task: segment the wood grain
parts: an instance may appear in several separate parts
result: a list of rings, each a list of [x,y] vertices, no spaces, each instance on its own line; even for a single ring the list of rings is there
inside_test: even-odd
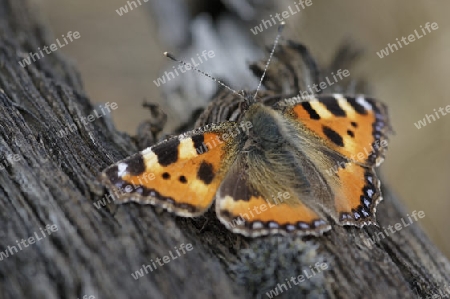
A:
[[[372,237],[381,229],[374,227],[362,229],[336,227],[323,237],[307,239],[276,237],[249,239],[230,233],[218,221],[212,212],[195,219],[176,218],[169,214],[152,208],[129,204],[113,209],[105,207],[98,209],[93,205],[105,195],[97,180],[98,173],[109,164],[137,151],[130,136],[117,131],[106,116],[84,125],[78,125],[75,131],[61,138],[56,135],[81,118],[93,113],[95,108],[86,95],[76,68],[57,51],[22,69],[17,61],[54,40],[43,25],[32,16],[33,7],[26,0],[1,0],[0,8],[0,155],[9,159],[5,169],[0,171],[0,217],[2,225],[0,251],[8,251],[22,239],[28,239],[48,224],[57,226],[57,231],[0,261],[0,282],[1,298],[81,298],[85,295],[97,298],[266,298],[265,292],[318,262],[328,264],[328,269],[281,294],[278,298],[410,298],[430,296],[450,280],[450,264],[429,240],[415,223],[369,247],[364,244],[364,238]],[[399,222],[406,214],[396,197],[385,187],[385,201],[379,206],[378,219],[382,227]],[[155,258],[164,256],[183,243],[192,244],[193,250],[137,280],[130,275]]]

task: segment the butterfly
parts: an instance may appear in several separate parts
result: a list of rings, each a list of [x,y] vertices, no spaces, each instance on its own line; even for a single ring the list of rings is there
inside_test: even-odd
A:
[[[331,229],[331,224],[361,226],[376,225],[375,214],[376,208],[382,199],[379,180],[374,169],[382,163],[387,146],[390,127],[387,109],[383,103],[363,95],[347,96],[341,94],[319,95],[302,101],[295,101],[281,97],[272,105],[265,105],[260,101],[249,98],[244,102],[244,111],[237,120],[208,125],[165,140],[106,168],[101,175],[102,183],[116,194],[116,203],[134,202],[159,206],[182,217],[193,217],[202,215],[215,202],[216,217],[231,231],[253,237],[271,234],[321,235]]]

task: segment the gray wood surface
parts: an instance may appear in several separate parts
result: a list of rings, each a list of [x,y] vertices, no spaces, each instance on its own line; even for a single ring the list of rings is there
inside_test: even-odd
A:
[[[376,227],[360,229],[334,226],[333,230],[319,238],[303,238],[273,237],[250,239],[231,233],[222,226],[211,212],[194,219],[178,218],[152,207],[133,204],[96,208],[95,203],[106,195],[97,180],[98,173],[108,165],[138,150],[130,137],[116,130],[107,115],[85,125],[75,121],[102,108],[93,106],[83,90],[83,85],[75,67],[57,51],[23,68],[17,63],[31,52],[55,40],[43,25],[33,17],[33,9],[26,0],[0,0],[0,152],[4,169],[0,169],[0,250],[10,255],[0,261],[0,298],[261,298],[268,298],[265,293],[291,277],[296,277],[317,263],[326,263],[327,269],[282,293],[279,298],[424,298],[447,288],[450,277],[450,264],[415,223],[371,246],[366,245],[367,240],[382,231]],[[377,213],[381,228],[406,220],[406,212],[384,182],[384,200],[379,206]],[[130,275],[152,260],[167,255],[182,244],[192,244],[192,250],[136,280]],[[19,248],[18,241],[35,237],[35,243]],[[58,136],[59,130],[66,130],[73,123],[77,127],[63,137]],[[52,224],[56,231],[43,229]]]

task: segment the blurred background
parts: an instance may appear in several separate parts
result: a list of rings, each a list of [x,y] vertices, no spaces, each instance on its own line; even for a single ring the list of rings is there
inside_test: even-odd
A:
[[[351,39],[355,45],[366,51],[351,76],[364,76],[372,86],[372,94],[386,103],[390,109],[391,120],[397,135],[392,136],[385,162],[381,167],[384,178],[383,183],[390,185],[403,202],[408,212],[424,210],[426,216],[419,223],[438,247],[450,258],[450,240],[448,236],[450,204],[450,116],[443,116],[418,130],[414,124],[435,110],[450,105],[449,89],[450,61],[448,54],[450,39],[449,2],[428,2],[413,0],[365,2],[354,0],[338,1],[311,1],[312,5],[301,8],[297,1],[231,0],[216,1],[172,0],[135,0],[136,6],[125,0],[82,0],[72,1],[50,0],[33,0],[40,15],[52,30],[55,39],[70,31],[80,31],[81,38],[69,44],[60,50],[75,63],[80,72],[88,95],[93,103],[117,102],[119,108],[113,112],[114,123],[121,130],[135,135],[138,124],[148,118],[150,114],[140,106],[144,99],[160,104],[169,117],[167,132],[189,118],[193,108],[204,106],[217,86],[214,82],[195,73],[182,74],[159,87],[153,82],[178,65],[161,54],[168,50],[181,59],[189,60],[205,51],[213,50],[216,56],[201,64],[201,69],[226,80],[234,89],[256,89],[257,81],[247,69],[247,63],[266,58],[264,47],[272,43],[277,31],[275,25],[255,35],[249,30],[277,13],[296,8],[294,2],[302,9],[289,17],[283,37],[303,42],[322,64],[329,62],[339,44],[346,39]],[[439,24],[438,29],[381,59],[376,53],[405,36],[413,34],[428,22]]]

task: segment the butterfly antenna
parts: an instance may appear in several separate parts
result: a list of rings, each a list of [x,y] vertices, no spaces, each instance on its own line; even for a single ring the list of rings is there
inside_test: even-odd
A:
[[[278,28],[278,33],[275,39],[275,41],[273,47],[271,51],[263,73],[260,79],[260,81],[257,88],[253,98],[253,101],[256,101],[256,97],[259,90],[261,86],[267,70],[273,56],[275,50],[280,38],[285,25],[285,23],[283,20],[280,24],[280,25]]]
[[[222,86],[226,88],[235,94],[246,100],[244,96],[233,89],[224,83],[217,79],[211,75],[205,72],[204,72],[188,63],[185,62],[176,58],[174,55],[168,52],[164,52],[164,55],[172,60],[177,62],[185,66],[189,66],[192,69],[211,79]]]

